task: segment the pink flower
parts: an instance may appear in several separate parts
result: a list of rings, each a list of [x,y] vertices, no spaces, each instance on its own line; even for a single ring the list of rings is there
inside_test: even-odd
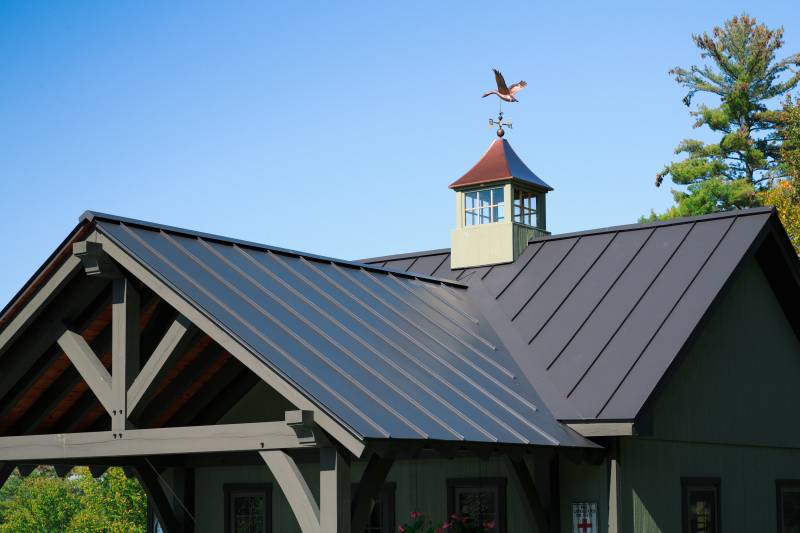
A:
[[[422,513],[416,511],[412,511],[410,514],[410,516],[412,519],[416,519],[422,517]]]
[[[398,529],[400,533],[404,533],[406,531],[405,527],[401,525]]]
[[[483,528],[486,529],[490,529],[490,530],[495,528],[495,522],[493,521],[487,521],[483,523]]]
[[[443,530],[450,529],[451,523],[448,521],[447,521],[443,523],[440,529]]]

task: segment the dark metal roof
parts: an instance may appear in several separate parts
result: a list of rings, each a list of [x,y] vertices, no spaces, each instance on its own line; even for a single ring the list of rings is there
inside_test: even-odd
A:
[[[442,250],[365,260],[386,267],[442,276],[470,284],[468,291],[511,351],[525,374],[560,420],[600,419],[609,420],[633,420],[733,272],[763,233],[772,214],[770,208],[752,209],[652,224],[633,225],[534,239],[515,263],[455,271],[449,269],[449,250]]]
[[[98,229],[207,315],[330,414],[363,438],[405,438],[550,445],[586,446],[591,444],[556,421],[461,284],[373,267],[105,215],[88,214]]]
[[[485,184],[512,179],[518,180],[533,185],[538,188],[548,191],[553,189],[531,171],[519,157],[505,139],[495,139],[481,158],[468,172],[449,186],[454,189]]]

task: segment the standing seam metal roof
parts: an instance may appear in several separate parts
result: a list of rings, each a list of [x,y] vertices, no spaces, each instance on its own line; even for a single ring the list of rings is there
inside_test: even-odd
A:
[[[403,267],[410,271],[446,277],[470,284],[469,294],[484,294],[475,298],[485,316],[501,318],[513,328],[496,321],[495,328],[509,345],[509,335],[516,335],[518,350],[511,350],[521,369],[560,420],[629,420],[635,417],[728,279],[766,226],[773,212],[768,207],[652,224],[634,225],[535,239],[514,263],[456,271],[449,270],[449,249],[368,260],[388,268]]]
[[[586,446],[588,442],[556,421],[522,373],[520,368],[462,286],[430,278],[264,246],[98,214],[88,214],[98,229],[214,320],[322,408],[364,438],[403,438],[553,445]]]

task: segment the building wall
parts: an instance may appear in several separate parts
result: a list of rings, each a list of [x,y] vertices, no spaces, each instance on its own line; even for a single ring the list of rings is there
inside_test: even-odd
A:
[[[664,387],[656,395],[644,415],[649,437],[621,438],[621,519],[622,532],[681,532],[681,477],[716,477],[721,479],[721,521],[726,533],[776,531],[776,479],[800,479],[800,428],[796,423],[796,393],[800,377],[800,344],[774,296],[759,265],[754,260],[744,267],[711,315]]]
[[[582,462],[577,462],[562,455],[559,462],[560,486],[560,531],[564,533],[570,533],[574,531],[572,527],[572,504],[579,502],[596,502],[598,507],[599,532],[606,532],[608,528],[608,465],[605,460],[598,465]]]
[[[507,532],[512,533],[533,532],[533,527],[529,525],[519,493],[514,487],[514,481],[508,474],[504,461],[500,458],[483,459],[465,458],[446,460],[397,461],[390,472],[386,481],[396,483],[396,524],[401,525],[415,510],[442,522],[447,516],[447,480],[453,478],[492,478],[503,477],[507,479]],[[196,473],[196,532],[222,532],[224,516],[224,484],[229,483],[272,483],[273,531],[283,533],[299,532],[299,528],[284,496],[265,465],[248,467],[219,467],[197,468]],[[319,498],[318,464],[303,464],[299,467],[315,497]],[[364,462],[356,462],[351,469],[353,482],[358,482],[363,471]]]

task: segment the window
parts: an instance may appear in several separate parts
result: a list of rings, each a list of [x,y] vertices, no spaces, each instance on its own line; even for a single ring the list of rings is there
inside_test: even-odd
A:
[[[800,533],[800,480],[779,480],[776,482],[777,492],[777,503],[778,533]]]
[[[537,199],[534,193],[529,191],[514,189],[514,197],[513,210],[514,222],[536,227],[537,223],[536,217],[537,203]]]
[[[492,523],[494,527],[489,530],[498,533],[505,533],[506,494],[506,480],[502,478],[485,479],[479,478],[477,479],[454,479],[448,480],[448,515],[455,513],[469,516],[478,524]]]
[[[683,478],[682,483],[683,517],[683,533],[717,533],[721,532],[720,523],[720,480],[715,478]]]
[[[395,522],[395,483],[385,483],[382,488],[373,508],[367,523],[364,533],[393,533],[396,531]],[[353,495],[355,495],[358,484],[352,484]]]
[[[469,192],[464,193],[465,223],[467,226],[497,222],[504,220],[504,189],[501,187]]]
[[[270,533],[272,529],[271,484],[236,484],[224,486],[225,502],[224,516],[225,522],[225,533]]]

